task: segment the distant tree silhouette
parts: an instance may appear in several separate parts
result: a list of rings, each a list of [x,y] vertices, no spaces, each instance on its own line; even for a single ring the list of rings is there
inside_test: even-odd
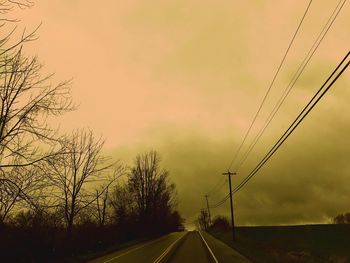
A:
[[[230,228],[230,224],[228,218],[224,216],[216,216],[214,219],[212,224],[211,227],[214,228],[222,230],[228,230]]]
[[[130,171],[128,179],[128,188],[136,203],[135,207],[139,222],[145,226],[144,230],[154,231],[156,229],[161,231],[168,227],[166,219],[176,215],[173,214],[176,206],[175,185],[168,181],[168,171],[160,167],[160,158],[158,153],[154,151],[151,151],[137,156]]]
[[[147,153],[137,156],[131,169],[128,180],[128,184],[130,192],[135,198],[138,217],[139,221],[148,224],[151,222],[155,223],[166,213],[173,209],[174,205],[174,185],[168,182],[168,172],[160,167],[160,158],[156,151],[152,151]]]
[[[129,224],[133,224],[136,218],[136,203],[132,195],[129,191],[127,185],[117,184],[112,190],[109,204],[112,208],[112,215],[114,223],[123,228],[127,227]]]
[[[350,213],[346,213],[344,214],[340,214],[333,218],[333,223],[336,224],[350,224]]]
[[[208,229],[210,225],[209,224],[209,215],[207,211],[208,210],[202,209],[200,212],[200,213],[198,217],[198,222],[200,229],[205,230],[207,230]]]

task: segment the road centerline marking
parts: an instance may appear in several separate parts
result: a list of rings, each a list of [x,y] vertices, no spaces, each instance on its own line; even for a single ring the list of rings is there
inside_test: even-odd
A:
[[[141,245],[135,248],[129,250],[121,254],[107,260],[102,263],[107,263],[112,261],[113,260],[117,259],[132,252],[142,248],[146,246],[154,243],[166,237],[167,236],[163,236],[163,237],[157,239],[146,243],[146,244]]]
[[[187,235],[187,233],[181,236],[168,246],[163,252],[153,263],[159,263],[166,255],[177,242],[182,238]]]

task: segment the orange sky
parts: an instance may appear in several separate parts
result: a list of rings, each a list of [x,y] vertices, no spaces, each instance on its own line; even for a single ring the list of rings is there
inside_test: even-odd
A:
[[[101,4],[90,0],[51,0],[38,2],[31,9],[19,11],[16,15],[21,18],[20,28],[26,26],[30,29],[42,22],[38,40],[27,45],[25,49],[28,54],[37,55],[44,64],[46,72],[56,72],[55,80],[73,78],[72,90],[73,100],[79,105],[79,109],[60,118],[58,122],[63,132],[87,126],[105,137],[107,150],[123,160],[129,160],[136,151],[152,148],[160,150],[165,163],[174,175],[178,188],[181,209],[187,218],[193,218],[202,205],[205,190],[215,183],[222,170],[226,169],[234,150],[248,127],[308,2],[299,0],[267,1],[263,0],[247,1],[207,1],[189,0],[163,1],[157,0],[105,1]],[[299,82],[264,138],[246,169],[248,171],[260,156],[283,130],[349,49],[350,6],[346,4],[331,30],[321,45]],[[283,69],[257,123],[257,129],[267,115],[338,1],[314,1]],[[347,106],[350,96],[349,86],[350,78],[348,73],[339,82],[338,90],[329,95],[317,113],[309,119],[308,130],[295,135],[295,144],[300,145],[312,135],[310,131],[320,130],[320,123],[316,116],[323,116],[330,121],[339,118],[339,123],[345,123],[350,112]],[[280,219],[273,220],[276,214],[266,214],[259,222],[289,222],[287,218],[293,218],[292,222],[321,221],[337,211],[329,210],[332,204],[326,204],[318,209],[314,218],[293,216],[285,210]],[[292,165],[283,158],[296,152],[292,150],[271,163],[274,177],[281,172],[281,165]],[[259,223],[251,219],[254,213],[237,204],[243,215],[239,219],[241,223]],[[329,131],[327,121],[322,120],[321,128],[326,135],[338,129]],[[260,186],[270,181],[262,170]],[[338,210],[343,210],[348,199],[344,199]],[[184,204],[188,197],[193,199],[192,205]],[[336,157],[343,156],[344,152],[335,150]],[[186,182],[194,182],[194,189],[190,189]],[[305,169],[300,184],[307,184],[302,179],[309,170]],[[324,179],[327,175],[326,169],[319,175]],[[251,193],[242,196],[243,204]],[[275,207],[266,201],[271,212]],[[309,149],[310,155],[319,149]],[[277,199],[281,197],[275,189]],[[328,159],[325,154],[320,159]]]

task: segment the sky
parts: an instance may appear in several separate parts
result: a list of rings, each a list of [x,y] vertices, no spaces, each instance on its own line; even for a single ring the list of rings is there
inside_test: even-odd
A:
[[[227,194],[228,190],[221,172],[226,170],[252,120],[309,1],[305,0],[255,1],[141,0],[119,1],[106,0],[101,3],[89,0],[52,0],[36,2],[32,9],[18,10],[14,15],[20,19],[18,33],[25,27],[30,30],[42,23],[38,31],[39,39],[25,45],[25,52],[29,55],[37,56],[44,65],[43,73],[55,72],[53,82],[72,78],[72,96],[79,109],[55,120],[63,133],[79,128],[89,128],[106,139],[105,153],[130,165],[136,154],[153,149],[161,153],[163,166],[170,171],[172,181],[176,184],[180,211],[189,224],[194,220],[205,203],[204,195],[219,182],[222,187],[209,196],[209,203],[214,204]],[[350,158],[350,110],[347,105],[350,98],[350,75],[348,70],[288,140],[251,182],[234,197],[236,223],[243,225],[259,225],[325,223],[338,214],[350,211]],[[349,50],[350,7],[347,3],[282,107],[254,150],[233,180],[233,186],[243,179],[269,149]],[[245,149],[263,123],[328,18],[339,1],[314,0],[292,48],[249,137]],[[220,214],[229,215],[229,202],[211,211],[214,216]]]

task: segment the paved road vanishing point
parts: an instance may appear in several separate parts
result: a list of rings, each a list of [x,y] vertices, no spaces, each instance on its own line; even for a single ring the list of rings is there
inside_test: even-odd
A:
[[[171,263],[207,263],[216,262],[224,263],[228,262],[237,263],[249,263],[250,261],[228,246],[205,232],[193,231],[189,232],[178,232],[169,234],[154,240],[142,243],[93,260],[88,263]]]

